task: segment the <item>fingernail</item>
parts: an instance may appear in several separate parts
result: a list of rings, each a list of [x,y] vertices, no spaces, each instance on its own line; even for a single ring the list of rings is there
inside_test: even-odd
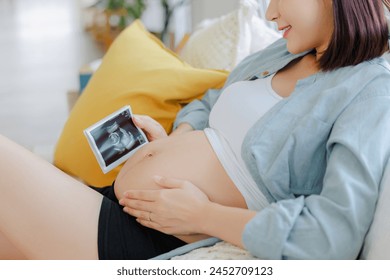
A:
[[[137,116],[133,115],[133,119],[137,122],[141,122],[141,119]]]
[[[162,176],[156,175],[155,174],[154,179],[156,182],[160,182],[163,178]]]

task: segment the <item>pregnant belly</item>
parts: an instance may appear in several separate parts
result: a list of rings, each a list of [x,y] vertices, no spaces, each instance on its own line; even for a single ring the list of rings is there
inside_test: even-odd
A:
[[[230,179],[215,154],[203,131],[195,131],[173,136],[154,141],[144,146],[135,153],[125,164],[118,175],[114,185],[115,193],[118,199],[122,198],[124,192],[131,189],[157,189],[161,188],[153,182],[153,176],[157,175],[188,180],[197,186],[208,196],[211,201],[224,205],[243,208],[247,208],[245,201],[241,194]],[[191,242],[201,239],[201,236],[177,236],[181,239],[187,242]]]

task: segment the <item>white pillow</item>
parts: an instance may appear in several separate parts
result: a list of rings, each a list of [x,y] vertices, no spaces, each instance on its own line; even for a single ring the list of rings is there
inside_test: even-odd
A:
[[[385,171],[385,173],[380,186],[380,193],[373,222],[367,235],[365,241],[364,247],[361,255],[361,259],[366,259],[377,260],[381,259],[386,260],[390,260],[390,221],[389,217],[390,209],[390,161]]]
[[[196,29],[188,41],[180,54],[183,60],[184,60],[194,67],[226,70],[230,71],[243,59],[250,54],[260,50],[272,43],[281,37],[279,33],[272,29],[266,26],[265,22],[257,15],[258,3],[256,0],[241,0],[239,9],[226,15],[215,19],[203,21]]]

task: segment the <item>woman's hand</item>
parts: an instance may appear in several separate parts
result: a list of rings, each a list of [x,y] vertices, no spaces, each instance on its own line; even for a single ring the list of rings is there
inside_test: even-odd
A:
[[[143,130],[147,137],[150,142],[158,139],[163,138],[168,136],[165,130],[157,121],[150,117],[145,115],[134,115],[132,119],[136,126]]]
[[[206,195],[197,187],[188,181],[176,179],[166,178],[155,176],[155,182],[163,188],[159,190],[136,190],[128,191],[124,194],[124,198],[120,200],[120,204],[124,207],[125,212],[137,218],[138,222],[145,226],[167,234],[182,235],[200,233],[199,230],[202,220],[207,213],[205,213],[206,206],[211,203]]]

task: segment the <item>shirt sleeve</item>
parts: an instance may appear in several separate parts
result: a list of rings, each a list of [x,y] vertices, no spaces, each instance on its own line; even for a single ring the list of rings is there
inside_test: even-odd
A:
[[[276,69],[279,69],[287,64],[285,56],[291,55],[287,52],[285,40],[281,39],[275,42],[263,50],[253,53],[242,60],[232,71],[229,75],[225,83],[224,88],[220,89],[211,89],[207,91],[202,99],[193,101],[181,109],[177,115],[172,129],[176,129],[179,124],[184,123],[188,123],[196,130],[202,130],[208,126],[209,116],[212,108],[225,87],[235,82],[250,79],[263,68],[268,73],[272,72]],[[267,58],[268,64],[264,62],[264,58]],[[270,66],[265,68],[265,65]]]
[[[195,100],[190,103],[181,109],[177,115],[174,124],[174,129],[176,129],[179,124],[183,123],[187,123],[191,125],[195,130],[202,130],[208,126],[209,115],[213,106],[217,100],[219,95],[221,91],[220,89],[209,89],[201,100]]]
[[[375,97],[363,98],[348,107],[340,116],[334,125],[327,143],[327,166],[323,181],[323,188],[319,195],[300,196],[295,198],[278,201],[260,212],[246,225],[242,236],[244,245],[253,255],[265,259],[353,259],[357,258],[362,246],[366,234],[372,221],[378,196],[380,182],[384,171],[389,161],[390,125],[390,97],[377,95]]]

